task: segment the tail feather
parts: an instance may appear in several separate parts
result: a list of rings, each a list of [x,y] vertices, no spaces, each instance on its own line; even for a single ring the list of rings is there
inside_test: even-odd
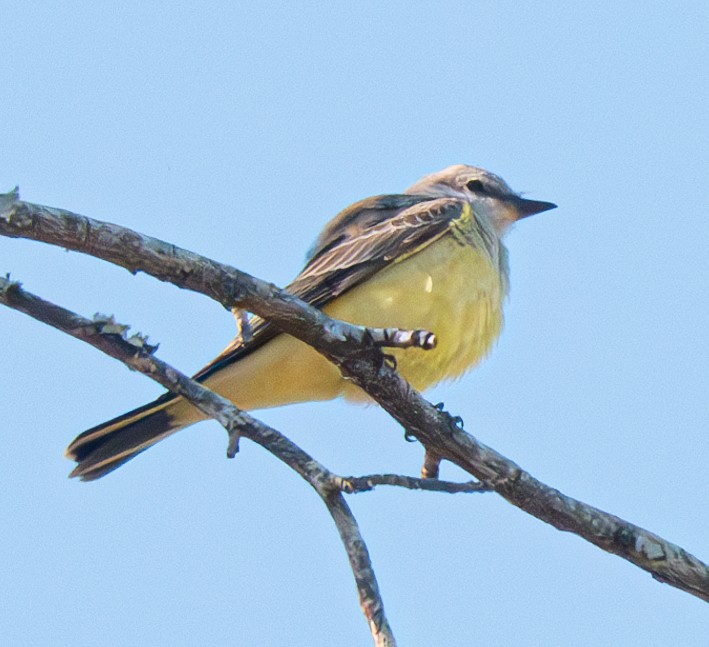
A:
[[[79,435],[67,448],[66,455],[78,463],[69,477],[78,477],[83,481],[95,480],[116,469],[149,447],[182,428],[186,424],[169,413],[169,406],[175,402],[176,398],[163,396],[155,401],[88,430]]]

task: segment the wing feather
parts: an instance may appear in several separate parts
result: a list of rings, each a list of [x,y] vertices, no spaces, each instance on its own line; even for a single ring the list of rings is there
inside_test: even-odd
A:
[[[416,253],[448,232],[462,212],[465,203],[455,198],[442,198],[434,199],[422,196],[388,195],[369,199],[356,204],[341,213],[329,224],[318,240],[304,269],[286,289],[311,305],[322,308],[331,300],[364,281],[388,265]],[[216,358],[193,377],[201,381],[264,344],[280,332],[277,327],[259,317],[254,317],[252,323],[252,335],[247,343],[237,338]]]

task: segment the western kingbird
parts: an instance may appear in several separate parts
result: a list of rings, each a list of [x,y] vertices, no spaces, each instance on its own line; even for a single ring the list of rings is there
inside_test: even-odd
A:
[[[502,237],[516,220],[557,207],[552,203],[520,198],[501,178],[483,169],[464,165],[455,165],[422,178],[402,194],[376,196],[357,202],[337,215],[323,230],[307,257],[306,266],[286,290],[335,318],[363,326],[429,330],[435,333],[439,344],[432,350],[392,349],[400,373],[418,390],[426,389],[445,379],[455,378],[478,363],[488,352],[501,331],[503,320],[502,306],[508,291],[508,260]],[[336,367],[305,343],[280,331],[267,321],[254,316],[250,340],[238,337],[216,358],[193,377],[247,411],[299,402],[331,399],[340,396],[352,401],[367,401],[366,393],[343,379]],[[89,481],[102,477],[165,437],[206,417],[182,397],[167,393],[152,402],[82,433],[68,446],[66,455],[79,463],[70,475]]]

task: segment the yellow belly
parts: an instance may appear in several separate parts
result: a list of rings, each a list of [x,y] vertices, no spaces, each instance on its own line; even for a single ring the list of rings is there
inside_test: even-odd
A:
[[[328,315],[353,323],[374,327],[422,328],[434,332],[438,340],[437,348],[429,351],[418,349],[394,349],[386,351],[396,355],[399,371],[416,389],[423,390],[443,380],[455,378],[479,362],[488,352],[501,331],[503,321],[502,304],[505,296],[498,270],[484,254],[450,236],[445,236],[418,253],[381,271],[368,281],[345,293],[323,309]],[[257,409],[304,401],[329,399],[343,395],[348,399],[364,401],[367,397],[359,388],[343,380],[337,368],[303,342],[284,334],[268,342],[265,346],[208,379],[205,384],[245,409]]]

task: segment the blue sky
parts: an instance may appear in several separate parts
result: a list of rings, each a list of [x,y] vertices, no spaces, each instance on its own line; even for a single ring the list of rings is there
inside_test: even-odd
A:
[[[365,196],[402,190],[422,175],[458,162],[484,166],[533,198],[557,202],[559,209],[522,222],[508,238],[513,283],[505,331],[491,358],[476,371],[429,394],[465,419],[467,429],[554,487],[657,532],[709,560],[707,403],[709,318],[707,192],[709,123],[707,77],[709,11],[705,2],[373,3],[331,8],[321,3],[40,3],[0,1],[3,34],[1,126],[3,191],[19,183],[23,198],[133,227],[284,285],[295,275],[320,227],[340,209]],[[159,395],[161,388],[81,343],[1,308],[4,450],[0,456],[0,552],[0,632],[7,645],[369,645],[345,556],[328,514],[306,484],[257,447],[244,443],[236,461],[225,460],[226,436],[213,421],[189,428],[96,484],[70,482],[63,449],[76,433]],[[580,540],[534,520],[494,495],[450,496],[381,489],[350,498],[371,552],[389,617],[401,645],[706,645],[709,617],[705,604]],[[224,347],[235,331],[230,315],[206,299],[90,259],[30,242],[0,239],[1,269],[40,295],[86,315],[106,311],[160,343],[159,356],[187,372],[196,371]],[[334,402],[293,406],[259,413],[333,470],[344,474],[419,471],[422,453],[381,410]],[[448,465],[444,477],[461,476]]]

